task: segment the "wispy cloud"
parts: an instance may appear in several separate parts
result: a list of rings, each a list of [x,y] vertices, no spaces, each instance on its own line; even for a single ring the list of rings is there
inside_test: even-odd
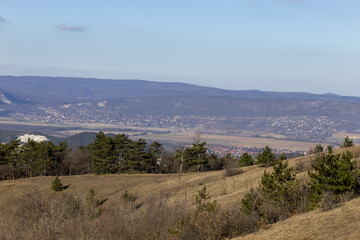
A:
[[[0,23],[3,23],[8,22],[6,19],[0,16]]]
[[[85,28],[81,26],[72,26],[64,24],[60,24],[56,26],[57,29],[65,31],[80,32],[85,31]]]

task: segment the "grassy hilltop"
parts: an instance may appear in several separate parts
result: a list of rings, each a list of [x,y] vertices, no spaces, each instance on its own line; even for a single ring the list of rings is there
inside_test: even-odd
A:
[[[226,176],[225,171],[219,171],[182,174],[179,182],[179,174],[132,174],[61,176],[61,180],[66,189],[60,192],[53,192],[50,187],[54,177],[41,177],[4,181],[0,181],[0,239],[111,239],[138,239],[142,238],[155,239],[167,237],[176,239],[178,235],[170,234],[168,230],[178,229],[175,221],[196,209],[195,197],[205,184],[211,197],[210,201],[216,200],[220,207],[231,211],[226,219],[237,224],[242,224],[235,212],[240,211],[241,201],[252,187],[256,188],[265,170],[257,166],[243,167],[241,173],[233,176]],[[326,211],[317,210],[301,214],[296,214],[289,218],[274,224],[259,225],[262,230],[237,239],[360,239],[360,198],[342,203],[339,207]],[[297,178],[303,180],[308,178],[307,172],[316,156],[311,155],[289,160],[289,164],[298,172]],[[360,159],[360,146],[349,147],[356,161]],[[94,189],[96,196],[89,197],[89,189]],[[339,153],[345,149],[339,149],[334,152]],[[272,167],[264,169],[272,172]]]

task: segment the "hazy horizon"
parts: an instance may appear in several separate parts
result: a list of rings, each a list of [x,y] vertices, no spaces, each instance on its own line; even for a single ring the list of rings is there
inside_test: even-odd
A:
[[[113,1],[90,1],[0,0],[0,75],[29,76],[78,77],[108,79],[139,79],[163,82],[180,82],[232,90],[255,90],[285,92],[306,92],[320,94],[331,93],[347,96],[359,96],[360,80],[360,34],[358,30],[360,23],[360,1],[354,0],[337,1],[333,0],[279,0],[207,1],[203,0],[193,1],[135,0]]]

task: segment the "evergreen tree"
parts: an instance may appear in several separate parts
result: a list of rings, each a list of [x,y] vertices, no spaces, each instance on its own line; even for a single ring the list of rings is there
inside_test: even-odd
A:
[[[254,160],[252,156],[246,152],[242,154],[239,161],[239,166],[241,167],[254,165]]]
[[[64,160],[71,150],[70,148],[69,150],[67,143],[65,142],[60,142],[59,145],[54,147],[54,163],[55,161],[54,167],[54,171],[53,169],[55,175],[59,175],[64,167]]]
[[[39,143],[38,144],[39,148],[38,149],[38,159],[40,166],[42,170],[42,173],[41,173],[43,176],[48,175],[49,172],[54,168],[56,163],[55,156],[55,145],[51,142],[41,142]]]
[[[205,147],[206,143],[205,141],[203,142],[197,143],[193,143],[192,147],[191,148],[187,148],[184,150],[183,157],[185,165],[189,168],[196,166],[197,166],[198,170],[200,170],[201,166],[202,166],[208,162],[207,153],[206,155],[207,148]]]
[[[88,205],[95,207],[99,206],[100,202],[96,197],[96,194],[94,189],[92,187],[88,192],[86,198],[86,202],[87,200]]]
[[[292,193],[294,192],[297,181],[296,179],[296,175],[293,170],[293,168],[288,167],[288,161],[278,160],[273,167],[274,171],[273,173],[269,173],[265,171],[260,183],[259,187],[263,198],[267,199],[277,204],[283,204],[288,202]]]
[[[161,157],[163,150],[163,145],[157,142],[155,140],[150,146],[148,149],[149,156],[147,159],[145,169],[146,172],[156,172],[157,166],[159,166],[161,161]]]
[[[287,160],[287,156],[283,153],[284,154],[281,154],[278,158],[278,160]]]
[[[60,191],[64,190],[64,188],[62,184],[60,178],[59,180],[58,176],[56,176],[51,185],[51,189],[55,191]]]
[[[6,159],[7,151],[7,144],[0,143],[0,165],[6,165],[7,163]]]
[[[253,188],[251,188],[249,193],[247,193],[243,199],[241,201],[241,210],[247,214],[249,215],[252,214],[260,216],[262,216],[261,210],[260,208],[263,203],[263,200],[259,194],[257,190],[256,192]]]
[[[20,154],[21,149],[20,148],[20,141],[18,140],[12,140],[5,148],[5,163],[10,166],[11,171],[12,179],[15,179],[15,171],[17,167],[17,166],[21,164]]]
[[[133,141],[129,139],[128,138],[125,134],[117,134],[119,135],[115,135],[113,139],[113,142],[115,146],[115,155],[117,156],[117,160],[119,164],[121,164],[123,159],[123,156],[125,156],[129,150],[129,148],[131,144]]]
[[[145,150],[146,146],[146,141],[142,139],[137,140],[139,141],[130,141],[128,147],[127,151],[122,154],[122,159],[121,166],[122,170],[133,172],[131,171],[139,172],[144,171],[147,159],[149,157]]]
[[[93,160],[94,170],[96,174],[101,174],[112,173],[116,172],[117,168],[117,163],[116,165],[117,159],[115,145],[111,137],[107,137],[101,130],[96,136],[96,137],[93,142],[89,146],[89,147],[92,152],[93,156]]]
[[[258,166],[262,167],[266,167],[273,166],[276,162],[276,155],[273,153],[271,148],[267,145],[256,157]]]
[[[49,143],[43,142],[39,143],[30,139],[29,138],[23,149],[23,155],[22,155],[24,163],[27,167],[29,172],[29,177],[40,175],[46,175],[48,167],[52,164],[54,160],[53,149],[52,150],[53,144],[51,143],[47,144]]]
[[[353,142],[352,138],[351,140],[348,136],[344,139],[344,142],[339,146],[342,148],[350,147],[354,146]]]
[[[315,154],[323,152],[324,149],[322,145],[321,144],[317,144],[314,148],[313,151]]]
[[[203,188],[197,193],[199,194],[195,196],[196,208],[197,213],[202,212],[209,212],[214,211],[217,206],[217,202],[216,200],[212,201],[208,201],[211,197],[207,190],[207,188],[204,184]]]
[[[324,156],[319,157],[316,164],[312,165],[314,171],[309,171],[308,173],[311,179],[310,185],[312,193],[311,195],[311,199],[313,203],[313,207],[317,205],[321,199],[324,191],[329,191],[336,195],[351,191],[355,192],[359,192],[360,190],[358,179],[359,174],[355,167],[354,162],[352,162],[352,154],[348,151],[342,155],[338,154],[333,154],[332,149],[329,149],[328,154]]]

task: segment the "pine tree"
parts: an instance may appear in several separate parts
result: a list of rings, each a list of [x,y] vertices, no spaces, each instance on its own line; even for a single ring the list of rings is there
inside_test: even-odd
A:
[[[266,167],[273,166],[276,162],[276,157],[274,153],[273,153],[271,148],[267,145],[256,157],[257,161],[257,164],[261,167]]]
[[[324,149],[322,145],[321,144],[317,144],[314,148],[313,151],[315,154],[323,152]]]
[[[252,214],[260,216],[264,215],[261,212],[260,208],[263,202],[263,200],[258,192],[251,188],[249,194],[248,192],[245,196],[241,201],[241,206],[242,204],[241,210],[247,214],[249,215]]]
[[[197,166],[199,171],[201,165],[207,164],[208,160],[206,152],[207,150],[206,146],[205,148],[206,143],[205,141],[203,142],[197,143],[193,143],[191,148],[186,148],[184,151],[183,156],[185,165],[189,168],[196,166]]]
[[[288,167],[288,161],[283,160],[279,159],[275,164],[273,168],[275,172],[271,173],[271,174],[265,171],[260,183],[259,187],[263,198],[267,199],[275,203],[280,204],[286,203],[289,201],[290,197],[294,190],[297,183],[296,176],[292,168]]]
[[[156,170],[157,167],[160,163],[161,159],[161,155],[163,151],[163,147],[162,144],[159,143],[155,141],[149,146],[148,151],[149,157],[147,158],[146,159],[145,171],[150,172],[156,172],[157,168]]]
[[[334,154],[330,148],[328,154],[324,156],[319,157],[316,164],[312,165],[314,171],[309,171],[308,173],[311,178],[310,186],[312,191],[311,199],[315,207],[321,199],[324,191],[329,191],[336,195],[351,191],[355,192],[359,192],[360,190],[358,179],[359,174],[355,167],[354,162],[352,162],[352,154],[348,151],[342,155],[338,154]]]
[[[123,171],[134,172],[141,172],[145,170],[146,163],[149,157],[145,150],[146,146],[146,141],[142,139],[137,140],[139,141],[134,141],[132,140],[129,142],[127,150],[122,154],[121,168]]]
[[[207,191],[207,187],[204,185],[203,187],[198,193],[195,198],[196,206],[196,210],[198,213],[201,212],[209,212],[214,211],[217,206],[217,200],[211,201],[208,200],[212,197],[211,196]]]
[[[350,147],[354,146],[353,142],[352,138],[351,140],[348,136],[344,139],[344,142],[339,146],[342,148]]]
[[[60,191],[64,190],[64,186],[62,185],[61,180],[57,177],[59,176],[56,176],[51,185],[51,189],[55,191]]]
[[[254,165],[254,160],[252,156],[246,152],[242,154],[239,161],[239,166],[241,167]]]
[[[96,198],[96,194],[94,189],[92,187],[87,194],[86,198],[87,202],[90,206],[96,207],[99,206],[100,201]]]
[[[89,146],[90,149],[93,154],[93,160],[94,170],[96,174],[101,174],[112,173],[116,172],[117,168],[116,159],[117,161],[116,151],[115,146],[111,137],[107,137],[104,133],[100,131],[96,136],[96,137],[93,142]]]

